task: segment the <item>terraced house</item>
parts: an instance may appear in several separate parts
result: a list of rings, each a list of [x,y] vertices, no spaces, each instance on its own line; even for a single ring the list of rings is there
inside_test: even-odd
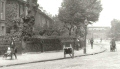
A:
[[[32,12],[31,16],[32,15],[34,15],[35,19],[35,24],[33,29],[37,34],[41,28],[45,26],[50,27],[51,23],[53,22],[51,18],[49,17],[39,9],[37,8],[38,4],[37,5],[37,0],[0,0],[0,36],[5,35],[12,32],[12,31],[15,27],[15,25],[13,21],[17,19],[20,19],[21,16],[25,16],[28,15],[28,11],[31,10]]]

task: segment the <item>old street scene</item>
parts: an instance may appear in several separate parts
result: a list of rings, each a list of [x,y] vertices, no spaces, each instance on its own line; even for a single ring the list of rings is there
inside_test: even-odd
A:
[[[120,1],[118,0],[0,0],[0,69],[120,69],[120,15],[120,9],[119,11]]]

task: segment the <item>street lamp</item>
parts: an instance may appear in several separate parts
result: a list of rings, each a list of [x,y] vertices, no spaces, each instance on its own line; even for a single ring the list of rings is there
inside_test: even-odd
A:
[[[85,26],[85,43],[84,47],[85,45],[84,50],[84,54],[86,54],[86,42],[87,30],[88,20],[86,18],[84,22]]]

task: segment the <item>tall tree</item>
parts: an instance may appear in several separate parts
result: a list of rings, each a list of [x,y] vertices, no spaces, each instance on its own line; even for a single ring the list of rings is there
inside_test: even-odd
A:
[[[71,31],[73,27],[74,29],[74,26],[83,25],[80,23],[84,23],[85,19],[87,18],[88,21],[92,21],[93,22],[97,21],[99,17],[99,13],[102,11],[101,2],[98,0],[63,0],[62,7],[59,8],[59,12],[58,16],[60,20],[66,24],[66,29],[67,27],[69,31],[69,35],[71,35]]]
[[[31,12],[28,13],[28,16],[24,17],[23,20],[24,22],[23,23],[22,35],[24,37],[25,36],[31,37],[33,35],[33,31],[32,31],[33,30],[33,26],[35,22],[35,19],[33,15],[30,15],[31,14]],[[29,15],[30,15],[30,16]]]
[[[57,15],[56,15],[52,18],[54,21],[53,27],[54,31],[55,31],[60,35],[61,35],[65,32],[66,32],[64,28],[64,23],[60,21]]]
[[[33,36],[33,27],[35,23],[35,18],[37,10],[39,5],[36,4],[38,3],[34,3],[35,5],[34,7],[31,3],[27,4],[29,5],[28,15],[22,17],[21,15],[21,17],[23,21],[22,28],[20,32],[21,32],[22,48],[25,49],[26,45],[25,40],[26,42],[26,37],[30,38],[31,37]],[[28,1],[29,1],[30,0],[28,0]],[[38,0],[36,0],[36,1],[37,1]],[[24,14],[24,13],[23,12],[23,14]]]
[[[120,20],[114,19],[111,21],[111,36],[117,38],[119,38],[120,34]]]
[[[18,13],[16,8],[20,5],[15,1],[13,0],[7,0],[6,3],[6,21],[7,33],[10,33],[12,29],[14,29],[15,22],[14,24],[13,19],[14,21],[16,17],[17,19],[17,13]]]

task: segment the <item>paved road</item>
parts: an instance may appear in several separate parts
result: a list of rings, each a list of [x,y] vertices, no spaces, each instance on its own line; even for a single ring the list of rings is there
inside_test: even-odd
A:
[[[117,52],[110,52],[109,49],[109,44],[106,44],[105,46],[108,50],[106,52],[99,54],[88,56],[79,57],[72,59],[73,58],[60,60],[45,62],[35,63],[22,65],[7,67],[0,68],[3,69],[120,69],[120,60],[119,62],[120,58],[120,44],[117,44]]]

